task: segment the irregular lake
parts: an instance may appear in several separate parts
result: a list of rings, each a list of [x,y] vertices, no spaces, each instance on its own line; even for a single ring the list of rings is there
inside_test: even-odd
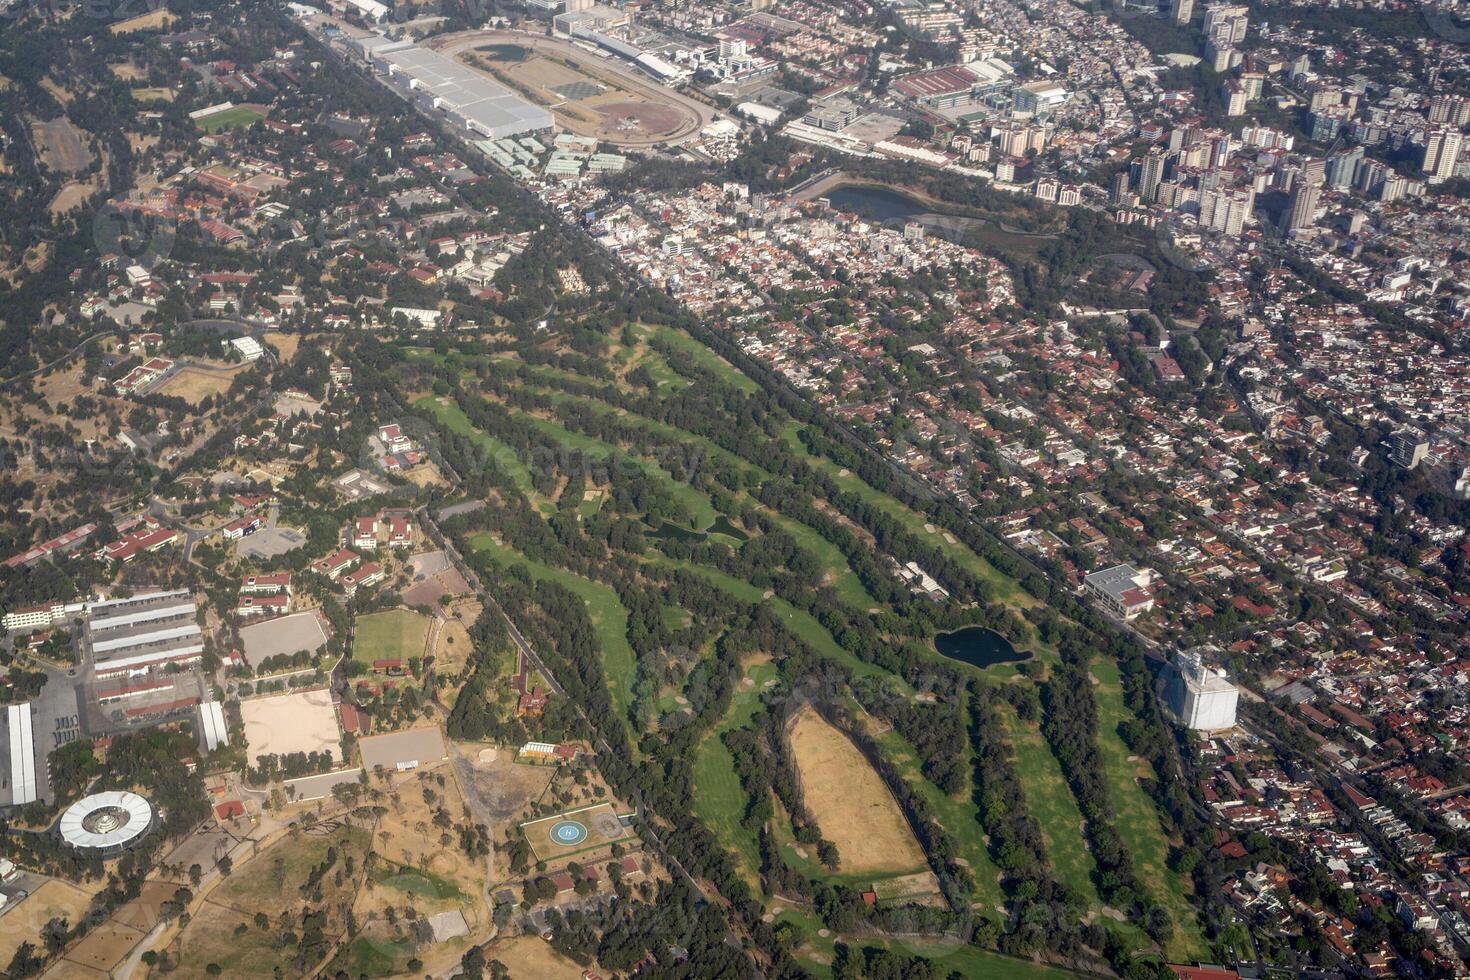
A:
[[[1016,650],[1006,638],[986,627],[971,626],[953,632],[941,633],[935,637],[935,646],[940,655],[984,669],[995,664],[1022,662],[1031,658],[1030,652]]]

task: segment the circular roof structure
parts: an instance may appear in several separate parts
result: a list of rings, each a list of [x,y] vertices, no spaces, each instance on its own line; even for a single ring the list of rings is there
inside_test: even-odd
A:
[[[61,816],[58,828],[63,839],[72,847],[100,850],[112,850],[128,846],[147,832],[152,826],[154,814],[152,806],[146,799],[134,793],[122,791],[108,791],[88,796],[72,804]]]

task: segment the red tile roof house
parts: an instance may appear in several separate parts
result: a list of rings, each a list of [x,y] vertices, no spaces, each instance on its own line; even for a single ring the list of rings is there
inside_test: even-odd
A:
[[[386,570],[375,562],[366,562],[358,568],[342,576],[340,581],[343,586],[345,594],[350,597],[354,595],[358,588],[372,586],[386,579]]]
[[[318,560],[312,564],[312,570],[335,581],[348,569],[361,560],[357,553],[349,549],[341,549],[337,553]]]

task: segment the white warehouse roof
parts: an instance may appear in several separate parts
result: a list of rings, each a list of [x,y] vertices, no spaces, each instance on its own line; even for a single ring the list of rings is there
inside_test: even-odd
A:
[[[388,46],[366,51],[372,60],[389,66],[389,83],[422,99],[430,100],[433,106],[446,112],[454,121],[480,135],[493,138],[517,135],[552,128],[552,118],[549,110],[528,102],[493,80],[453,58],[432,50],[413,45],[394,49]]]
[[[35,768],[35,754],[30,703],[7,706],[10,761],[12,804],[19,806],[35,801],[38,797]]]

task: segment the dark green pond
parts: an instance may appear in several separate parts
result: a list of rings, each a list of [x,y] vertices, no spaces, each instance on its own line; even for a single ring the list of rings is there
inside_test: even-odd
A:
[[[935,648],[943,656],[981,668],[998,664],[1021,662],[1031,658],[1030,652],[1016,650],[1007,639],[994,631],[981,626],[971,626],[952,632],[938,634],[935,638]]]
[[[667,521],[662,522],[659,526],[649,531],[648,536],[661,540],[675,540],[687,542],[697,542],[705,540],[710,534],[723,534],[741,541],[747,540],[748,534],[731,522],[724,515],[720,515],[706,530],[695,530]]]

